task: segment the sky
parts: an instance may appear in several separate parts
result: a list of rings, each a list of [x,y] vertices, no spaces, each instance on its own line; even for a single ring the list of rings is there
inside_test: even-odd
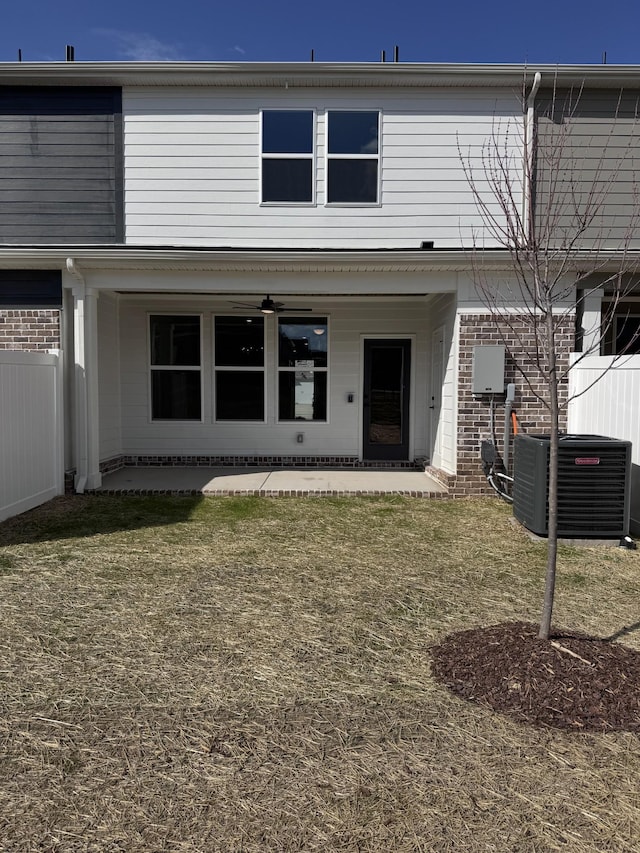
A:
[[[301,0],[108,0],[23,0],[19,2],[4,1],[0,31],[0,62],[17,61],[19,49],[25,62],[64,61],[66,44],[74,45],[76,61],[183,61],[308,62],[312,49],[317,62],[379,62],[384,51],[389,62],[397,45],[400,62],[436,62],[590,64],[622,64],[640,63],[640,4],[634,0],[609,0],[605,3],[588,0],[539,0],[527,3],[516,0],[440,0],[435,4],[424,0],[326,0],[315,4]]]

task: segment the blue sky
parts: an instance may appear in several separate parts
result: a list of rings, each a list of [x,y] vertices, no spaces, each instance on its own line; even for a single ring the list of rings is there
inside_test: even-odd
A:
[[[313,48],[316,61],[379,61],[383,49],[389,61],[397,44],[401,62],[487,62],[600,64],[606,51],[608,64],[640,63],[638,40],[640,5],[632,0],[610,0],[596,4],[593,0],[540,0],[528,3],[511,0],[446,0],[431,4],[423,0],[370,0],[366,3],[349,0],[325,0],[321,3],[287,0],[153,0],[80,0],[24,0],[18,3],[5,1],[0,32],[0,61],[15,61],[21,48],[23,61],[64,60],[66,43],[74,45],[76,61],[169,60],[220,61],[307,61]]]

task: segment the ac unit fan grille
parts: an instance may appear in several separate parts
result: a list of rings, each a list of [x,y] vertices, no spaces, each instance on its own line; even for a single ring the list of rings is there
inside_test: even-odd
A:
[[[576,439],[561,442],[558,457],[558,532],[560,536],[617,537],[628,533],[629,509],[630,443],[593,436],[588,441]],[[548,472],[549,442],[540,436],[517,436],[514,451],[514,514],[523,524],[534,532],[546,535],[548,531]]]

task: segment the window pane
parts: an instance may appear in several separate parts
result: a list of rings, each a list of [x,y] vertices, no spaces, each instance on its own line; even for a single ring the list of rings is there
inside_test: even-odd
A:
[[[326,420],[327,407],[326,403],[327,391],[327,372],[299,371],[280,371],[279,376],[279,420],[302,420],[307,421]]]
[[[312,202],[312,159],[278,159],[262,159],[262,200],[266,202]]]
[[[178,365],[183,366],[200,366],[200,318],[196,316],[180,316],[154,315],[150,317],[151,339],[151,364],[166,366]]]
[[[623,317],[617,317],[615,326],[616,332],[616,336],[614,354],[636,354],[640,353],[640,317],[636,316],[625,316]]]
[[[329,112],[328,133],[328,154],[378,154],[378,124],[379,116],[377,112]]]
[[[260,371],[217,371],[216,376],[216,420],[264,420],[264,373]]]
[[[170,370],[168,371],[152,371],[151,375],[152,385],[152,418],[160,420],[170,419],[187,420],[201,420],[201,396],[200,371],[190,371]]]
[[[328,330],[326,317],[312,317],[299,320],[295,318],[279,318],[279,366],[284,367],[327,367],[327,348]],[[309,364],[300,364],[300,362],[309,362]]]
[[[217,366],[256,366],[260,367],[264,365],[264,321],[262,317],[215,317],[215,361]]]
[[[327,199],[329,203],[341,202],[346,203],[377,203],[378,165],[377,160],[343,160],[335,159],[328,162],[328,188]]]
[[[264,111],[263,116],[263,130],[262,149],[263,153],[283,154],[288,153],[313,153],[313,113],[309,111]]]

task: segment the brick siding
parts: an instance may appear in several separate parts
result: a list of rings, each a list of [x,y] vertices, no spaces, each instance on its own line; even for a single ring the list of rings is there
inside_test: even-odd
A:
[[[549,414],[538,394],[543,400],[547,398],[547,389],[532,364],[535,342],[534,332],[525,319],[512,318],[508,324],[488,314],[460,316],[457,458],[457,475],[454,490],[456,495],[492,494],[483,473],[480,455],[481,439],[491,438],[491,395],[474,396],[472,390],[473,346],[505,344],[507,348],[505,363],[505,383],[516,383],[516,396],[514,406],[518,418],[519,430],[526,433],[541,433],[549,431]],[[567,368],[569,353],[573,350],[575,328],[573,316],[564,321],[558,335],[559,369]],[[494,402],[495,435],[499,452],[502,453],[504,422],[504,395],[495,395]],[[565,381],[559,389],[561,404],[567,400],[568,387]],[[560,429],[566,428],[566,406],[560,409]]]
[[[0,350],[44,351],[61,348],[60,331],[60,311],[56,309],[0,309]]]

